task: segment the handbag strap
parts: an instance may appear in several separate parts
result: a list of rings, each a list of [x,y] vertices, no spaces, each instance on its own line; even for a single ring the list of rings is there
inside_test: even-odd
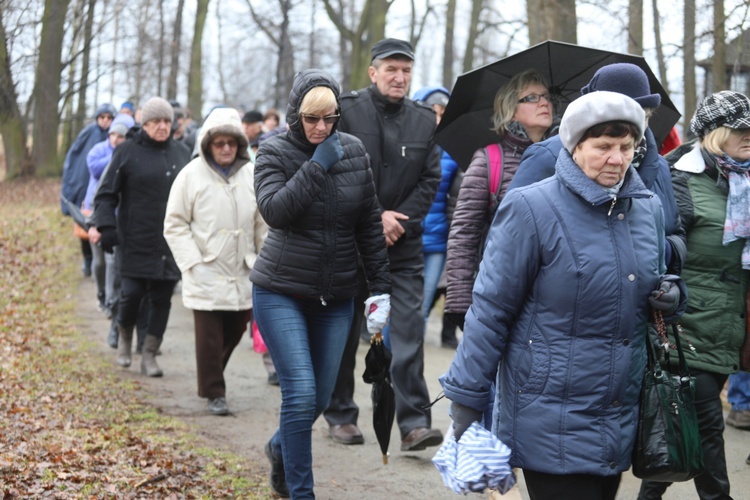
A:
[[[682,346],[680,332],[680,328],[677,322],[672,323],[672,332],[674,339],[674,343],[670,342],[665,323],[661,311],[653,310],[653,316],[660,344],[665,350],[665,359],[669,365],[669,352],[671,348],[677,351],[678,359],[678,374],[682,379],[689,380],[690,375],[686,360]],[[648,351],[649,357],[649,370],[655,370],[658,365],[656,355],[653,344],[649,339],[649,347]]]

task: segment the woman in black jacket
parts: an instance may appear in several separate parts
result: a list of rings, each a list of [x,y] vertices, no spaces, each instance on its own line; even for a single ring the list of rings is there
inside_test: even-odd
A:
[[[272,465],[271,486],[277,495],[314,499],[311,446],[312,423],[328,405],[353,316],[353,299],[358,289],[357,278],[358,254],[363,264],[372,297],[367,301],[368,329],[377,330],[383,327],[390,307],[390,282],[385,241],[369,160],[362,143],[353,136],[335,131],[339,116],[339,87],[330,75],[320,70],[306,70],[296,76],[290,95],[287,116],[289,130],[262,143],[257,155],[255,186],[259,210],[271,230],[251,272],[255,316],[278,373],[282,395],[280,427],[266,446],[266,453]]]

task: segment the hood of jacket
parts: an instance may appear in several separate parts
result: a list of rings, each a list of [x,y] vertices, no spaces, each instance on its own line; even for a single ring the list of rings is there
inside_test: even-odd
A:
[[[201,127],[198,142],[200,144],[199,153],[200,156],[208,165],[215,166],[210,151],[209,144],[213,137],[220,135],[229,135],[236,138],[238,145],[237,155],[235,161],[234,167],[238,167],[250,161],[250,157],[248,151],[249,142],[243,130],[238,112],[232,108],[215,108],[208,116]]]
[[[310,143],[306,138],[300,118],[300,109],[304,96],[313,88],[321,86],[327,87],[331,89],[335,95],[337,106],[337,113],[341,111],[339,102],[340,90],[338,83],[330,74],[323,70],[317,69],[308,69],[297,74],[294,80],[289,96],[286,117],[287,122],[289,126],[289,137],[296,145],[305,150],[314,150],[316,146]],[[332,127],[331,133],[335,133],[338,123]]]

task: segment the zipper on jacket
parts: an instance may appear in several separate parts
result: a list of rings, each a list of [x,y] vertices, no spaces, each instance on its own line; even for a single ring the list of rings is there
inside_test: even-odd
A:
[[[607,215],[610,216],[614,208],[618,198],[614,197],[611,204]]]
[[[321,294],[320,299],[321,303],[323,306],[327,306],[327,303],[323,296]]]

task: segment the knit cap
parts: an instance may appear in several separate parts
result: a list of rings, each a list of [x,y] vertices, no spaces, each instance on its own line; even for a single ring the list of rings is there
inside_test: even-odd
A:
[[[582,95],[597,91],[607,91],[621,93],[633,99],[644,108],[658,108],[661,102],[660,94],[651,92],[647,75],[641,68],[634,64],[628,63],[615,63],[599,68],[588,84],[581,89]]]
[[[134,121],[133,117],[125,113],[119,113],[114,119],[109,129],[108,133],[110,134],[114,133],[125,136],[130,128],[134,125]]]
[[[750,128],[750,101],[747,96],[735,91],[724,90],[706,97],[700,104],[690,123],[690,130],[701,139],[710,132],[722,126],[732,129],[745,129]]]
[[[174,114],[174,110],[170,103],[166,100],[160,97],[152,97],[143,104],[141,115],[141,122],[144,124],[151,120],[158,119],[166,119],[173,122]]]
[[[566,109],[559,128],[559,133],[563,146],[571,154],[587,130],[598,124],[613,121],[624,121],[632,123],[637,127],[639,134],[635,139],[636,143],[640,141],[644,133],[645,119],[645,113],[640,105],[636,101],[621,93],[601,91],[586,94],[570,103]]]

